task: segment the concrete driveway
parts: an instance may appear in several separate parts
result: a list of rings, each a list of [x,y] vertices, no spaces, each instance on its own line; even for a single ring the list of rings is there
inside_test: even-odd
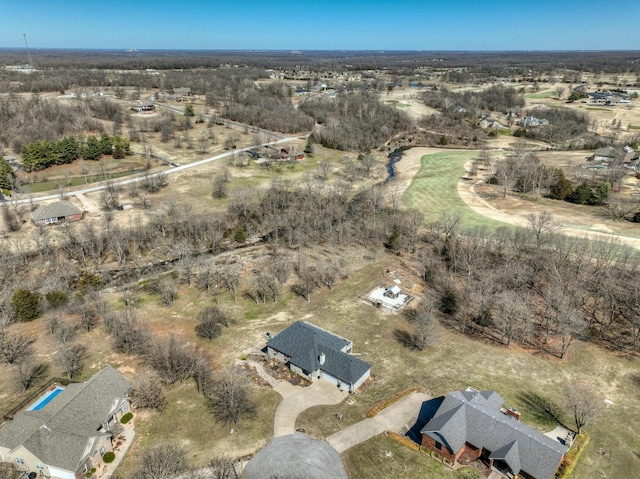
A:
[[[376,415],[375,417],[366,419],[344,429],[326,438],[327,441],[340,453],[387,430],[393,431],[404,435],[413,425],[418,417],[423,402],[431,398],[427,394],[420,392],[415,392],[388,407]]]
[[[321,405],[331,405],[338,404],[343,401],[348,394],[327,381],[320,380],[305,388],[294,386],[284,380],[273,389],[284,398],[276,410],[274,421],[274,437],[282,436],[294,433],[296,420],[299,414],[311,407]]]

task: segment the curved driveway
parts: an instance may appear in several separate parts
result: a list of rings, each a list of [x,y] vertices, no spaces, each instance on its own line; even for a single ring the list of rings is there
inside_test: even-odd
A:
[[[334,385],[327,381],[320,380],[305,388],[294,386],[285,381],[280,382],[274,389],[277,392],[284,398],[276,409],[274,421],[274,437],[282,436],[295,433],[296,431],[295,425],[298,415],[305,410],[314,406],[325,405],[333,405],[341,403],[349,393],[340,390]]]

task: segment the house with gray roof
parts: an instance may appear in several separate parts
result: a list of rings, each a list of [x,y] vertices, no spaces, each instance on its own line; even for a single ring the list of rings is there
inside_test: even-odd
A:
[[[370,376],[371,365],[351,355],[353,343],[345,338],[306,322],[298,321],[290,326],[267,342],[267,351],[268,357],[284,363],[294,372],[312,381],[323,379],[331,382],[341,389],[355,393]]]
[[[463,458],[469,461],[480,459],[489,464],[489,468],[494,468],[512,475],[529,479],[553,479],[568,447],[523,424],[508,410],[502,407],[504,400],[494,391],[487,390],[479,391],[470,388],[448,394],[444,399],[434,415],[420,431],[422,445],[454,463]]]
[[[36,225],[46,225],[58,223],[64,221],[77,221],[82,219],[83,211],[68,201],[64,200],[60,200],[55,202],[43,205],[36,209],[32,214],[32,218]]]
[[[296,433],[279,437],[272,440],[245,465],[243,479],[286,478],[324,479],[347,479],[347,475],[339,454],[328,442],[311,439],[303,433]]]
[[[13,419],[4,423],[0,429],[0,462],[11,462],[18,470],[60,479],[81,479],[89,470],[102,464],[102,457],[107,452],[112,451],[112,428],[130,408],[129,392],[131,388],[131,383],[111,366],[107,366],[86,382],[70,384],[43,406],[17,413]]]

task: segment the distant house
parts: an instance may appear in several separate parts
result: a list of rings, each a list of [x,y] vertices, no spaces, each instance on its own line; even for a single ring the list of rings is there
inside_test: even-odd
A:
[[[6,421],[0,430],[0,462],[11,462],[18,470],[60,479],[81,479],[93,468],[99,466],[105,453],[112,450],[112,435],[110,430],[130,408],[128,394],[132,385],[111,366],[107,366],[85,383],[70,384],[48,401],[39,401],[40,406],[16,414],[15,419]]]
[[[173,89],[174,94],[185,96],[191,96],[191,88],[189,87],[179,87]]]
[[[502,408],[504,401],[495,391],[486,390],[480,391],[469,388],[467,390],[450,393],[444,399],[433,416],[420,431],[422,446],[455,463],[463,457],[468,461],[479,459],[488,464],[490,468],[502,471],[511,477],[516,476],[529,479],[553,479],[568,447],[519,422],[514,411]]]
[[[525,117],[520,120],[520,126],[524,128],[533,127],[543,126],[549,124],[549,121],[545,119],[539,119],[535,117],[531,116],[527,116],[529,117]]]
[[[495,129],[497,130],[506,129],[509,128],[503,125],[498,121],[492,118],[487,117],[483,117],[478,123],[478,126],[483,129]]]
[[[45,225],[57,223],[64,221],[77,221],[82,219],[83,211],[68,201],[64,200],[60,200],[58,201],[41,206],[32,213],[32,218],[36,225]]]
[[[322,379],[331,382],[341,389],[354,393],[358,390],[369,377],[371,366],[367,363],[349,354],[352,350],[353,343],[342,337],[306,322],[298,321],[290,326],[267,342],[267,352],[269,357],[286,364],[291,371],[313,382]]]
[[[146,112],[155,111],[155,105],[150,101],[144,101],[132,106],[131,108],[133,111],[140,112]]]

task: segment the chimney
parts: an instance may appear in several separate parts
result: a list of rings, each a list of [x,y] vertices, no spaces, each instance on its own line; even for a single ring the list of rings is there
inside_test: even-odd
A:
[[[325,361],[325,354],[323,351],[319,356],[319,363],[320,365],[324,365]]]

